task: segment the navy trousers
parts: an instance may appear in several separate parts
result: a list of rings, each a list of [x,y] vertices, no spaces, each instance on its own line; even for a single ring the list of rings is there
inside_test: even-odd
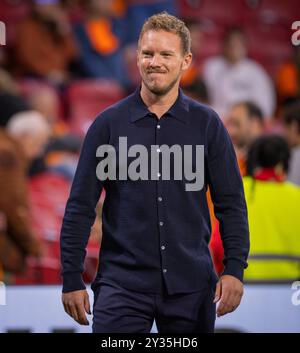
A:
[[[114,283],[100,282],[94,289],[93,322],[92,329],[94,333],[150,333],[154,319],[159,333],[212,333],[214,329],[216,313],[216,304],[213,303],[214,295],[214,288],[209,286],[200,291],[180,294],[168,295],[165,290],[160,294],[144,293],[126,289]]]

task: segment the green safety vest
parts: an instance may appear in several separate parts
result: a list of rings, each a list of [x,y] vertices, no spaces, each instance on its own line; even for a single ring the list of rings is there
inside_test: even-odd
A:
[[[244,177],[243,180],[248,212],[250,239],[250,251],[248,261],[248,267],[245,271],[244,279],[248,282],[289,282],[300,278],[300,188],[288,182],[259,181],[249,177]]]

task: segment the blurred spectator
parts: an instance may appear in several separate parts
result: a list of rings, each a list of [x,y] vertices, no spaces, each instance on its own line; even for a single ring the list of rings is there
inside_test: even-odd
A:
[[[247,176],[243,179],[248,210],[251,249],[249,257],[249,266],[245,271],[245,281],[281,281],[289,283],[300,278],[300,244],[299,240],[300,228],[299,210],[300,194],[300,188],[286,181],[289,162],[289,148],[287,142],[281,137],[274,135],[258,138],[250,148],[247,161]]]
[[[8,72],[0,68],[0,105],[1,109],[0,118],[0,126],[2,127],[6,126],[7,123],[13,114],[17,113],[21,111],[29,110],[29,105],[21,98],[19,94],[19,90],[17,85]]]
[[[249,150],[247,161],[247,175],[243,179],[246,200],[247,204],[250,233],[250,252],[248,260],[249,265],[244,274],[245,282],[289,282],[300,279],[300,245],[298,237],[300,233],[300,223],[298,207],[300,200],[300,188],[286,181],[286,177],[289,163],[289,148],[287,143],[281,136],[269,135],[260,137],[254,141]],[[218,229],[213,233],[210,247],[216,269],[219,274],[223,272],[223,264],[224,252]]]
[[[0,270],[11,273],[19,273],[25,270],[25,260],[28,255],[40,257],[41,253],[41,248],[33,233],[30,223],[27,188],[27,159],[21,144],[15,138],[15,134],[10,129],[8,134],[4,129],[0,129]]]
[[[183,87],[189,86],[193,86],[193,82],[197,81],[196,85],[199,87],[201,81],[201,85],[205,87],[204,81],[202,84],[202,60],[200,59],[200,55],[203,42],[203,38],[204,36],[201,23],[198,21],[189,20],[185,22],[187,26],[190,31],[191,39],[191,51],[193,55],[193,59],[192,63],[187,71],[183,74],[180,82]]]
[[[48,123],[44,117],[40,113],[33,111],[28,111],[26,112],[21,112],[14,115],[10,120],[7,126],[7,130],[11,136],[13,136],[19,141],[28,160],[31,160],[41,155],[48,140],[51,135],[50,127]]]
[[[284,115],[284,129],[285,135],[291,148],[291,157],[289,170],[288,175],[288,180],[300,186],[300,101],[292,105],[287,109]]]
[[[19,88],[17,84],[8,72],[3,69],[0,68],[0,92],[14,94],[18,94],[19,92]]]
[[[175,4],[174,0],[126,0],[127,8],[127,21],[128,29],[127,42],[132,43],[137,43],[139,36],[140,31],[145,20],[149,17],[159,12],[166,11],[170,14],[175,14]]]
[[[26,98],[32,109],[42,114],[47,120],[52,130],[52,136],[61,136],[69,132],[69,128],[68,126],[61,117],[62,108],[59,94],[54,87],[41,83],[36,83],[36,85],[33,83],[26,92],[26,87],[25,90],[25,94]]]
[[[72,24],[74,24],[80,21],[82,21],[83,17],[82,9],[81,4],[84,0],[60,0],[60,3],[64,11]]]
[[[63,136],[57,137],[50,142],[47,147],[46,152],[46,163],[49,168],[49,171],[61,175],[67,179],[71,182],[75,174],[76,169],[78,161],[79,153],[81,146],[82,141],[79,137],[72,135],[65,135]]]
[[[88,0],[83,3],[85,16],[84,21],[75,26],[75,33],[80,51],[79,56],[79,65],[83,76],[87,77],[112,79],[117,81],[121,84],[126,86],[128,83],[128,79],[124,63],[122,51],[122,43],[114,31],[113,22],[113,18],[114,10],[113,6],[114,0],[105,0],[101,1],[95,0]]]
[[[1,109],[0,116],[0,126],[4,128],[7,124],[10,118],[16,113],[28,110],[30,109],[29,106],[26,101],[25,101],[18,95],[7,93],[0,93],[0,105]]]
[[[253,141],[263,134],[265,126],[263,116],[260,108],[250,101],[245,101],[237,103],[231,107],[228,116],[225,121],[225,124],[234,146],[241,175],[246,176],[246,161],[249,148]],[[213,255],[214,263],[217,273],[221,274],[224,268],[222,260],[224,252],[219,229],[219,225],[214,216],[213,211],[213,206],[210,197],[208,198],[212,223],[212,234],[210,244],[210,248]]]
[[[16,74],[38,77],[43,77],[56,84],[61,84],[66,82],[69,78],[68,67],[75,57],[76,53],[76,49],[72,34],[71,27],[65,14],[59,4],[59,0],[50,0],[46,1],[40,0],[32,0],[32,11],[31,16],[20,23],[17,29],[15,47]]]
[[[280,103],[284,103],[291,98],[300,97],[300,46],[296,46],[293,59],[289,61],[282,64],[278,71],[278,74],[276,79],[277,83],[277,89],[279,101]]]
[[[223,55],[211,58],[205,62],[203,72],[203,77],[208,89],[211,102],[216,111],[223,117],[227,114],[230,106],[239,101],[248,100],[252,101],[259,106],[266,118],[271,118],[275,107],[275,96],[272,82],[263,68],[258,63],[247,57],[247,42],[244,32],[238,28],[231,28],[226,32],[224,40],[224,48]]]
[[[201,78],[198,77],[194,79],[192,83],[187,85],[183,87],[185,94],[198,101],[205,104],[209,104],[207,89],[204,83]]]
[[[18,113],[11,117],[7,125],[7,130],[9,134],[18,140],[28,161],[28,174],[32,176],[37,173],[45,171],[46,167],[44,163],[43,156],[45,147],[51,135],[51,129],[45,117],[39,113],[34,111],[27,111]]]
[[[226,119],[225,124],[234,146],[238,161],[240,169],[242,175],[245,175],[245,165],[248,149],[253,140],[262,135],[264,131],[264,120],[262,112],[259,107],[255,104],[249,101],[245,101],[236,104],[232,106]]]

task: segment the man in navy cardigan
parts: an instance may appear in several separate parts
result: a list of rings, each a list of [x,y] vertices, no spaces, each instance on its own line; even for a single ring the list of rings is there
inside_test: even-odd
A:
[[[188,68],[192,61],[190,33],[182,21],[164,12],[150,17],[143,26],[138,43],[137,64],[143,81],[134,93],[102,112],[91,125],[85,138],[66,208],[61,231],[61,253],[63,284],[62,300],[66,312],[81,324],[88,324],[86,313],[90,313],[89,298],[82,279],[85,250],[92,225],[95,219],[95,208],[103,187],[106,192],[102,216],[103,234],[97,275],[92,285],[94,293],[93,322],[93,332],[150,332],[154,318],[160,333],[184,333],[213,332],[216,314],[220,316],[233,311],[239,306],[243,293],[243,272],[246,267],[249,248],[249,235],[247,213],[242,182],[231,140],[219,117],[212,109],[185,96],[179,86],[181,75]],[[211,229],[206,193],[208,185],[213,199],[215,214],[219,221],[225,256],[224,261],[225,269],[219,280],[215,274],[208,246]]]

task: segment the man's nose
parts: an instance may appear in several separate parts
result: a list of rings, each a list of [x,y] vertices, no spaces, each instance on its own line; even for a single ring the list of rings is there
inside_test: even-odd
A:
[[[158,55],[153,55],[151,60],[150,62],[150,66],[153,67],[160,67],[161,65],[160,56]]]

